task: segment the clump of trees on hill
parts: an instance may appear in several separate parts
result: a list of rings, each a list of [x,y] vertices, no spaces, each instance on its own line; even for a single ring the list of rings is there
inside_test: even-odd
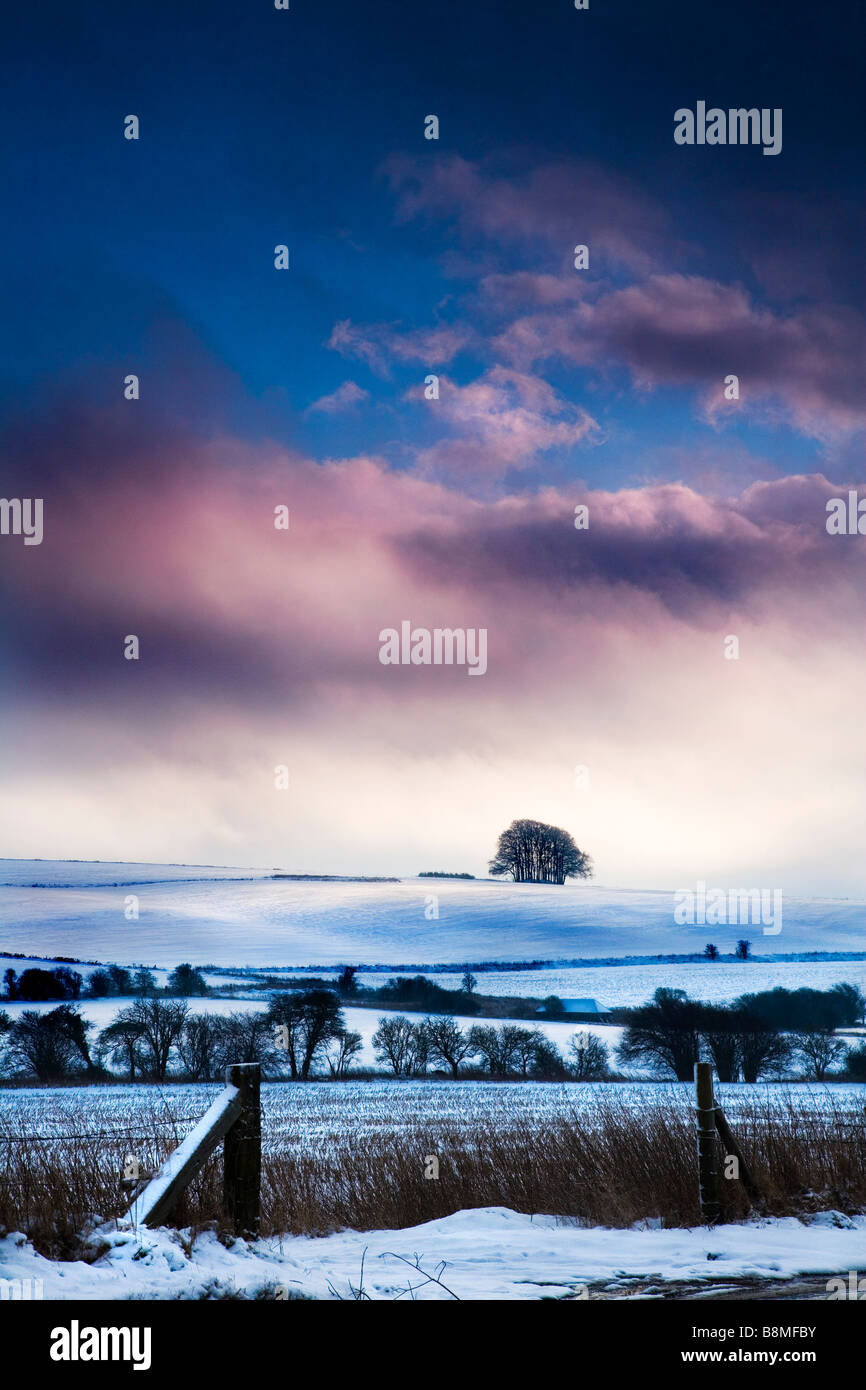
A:
[[[516,820],[500,834],[495,856],[490,862],[489,871],[493,876],[511,875],[514,882],[552,883],[562,885],[567,878],[589,878],[592,872],[592,862],[590,856],[576,845],[571,835],[562,829],[535,820]]]

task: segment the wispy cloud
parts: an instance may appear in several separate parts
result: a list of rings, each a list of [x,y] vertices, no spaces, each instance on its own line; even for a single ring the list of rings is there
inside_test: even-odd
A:
[[[375,373],[387,378],[396,364],[420,363],[432,370],[451,361],[469,343],[471,331],[468,325],[442,325],[429,328],[401,330],[398,324],[356,325],[347,319],[336,324],[326,345],[347,357],[354,357],[364,362]]]
[[[346,380],[335,391],[319,398],[308,407],[308,411],[328,414],[337,414],[353,408],[370,399],[370,393],[351,380]]]

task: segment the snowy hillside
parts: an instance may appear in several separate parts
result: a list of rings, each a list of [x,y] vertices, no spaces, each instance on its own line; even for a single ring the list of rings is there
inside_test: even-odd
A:
[[[415,879],[381,883],[297,881],[268,878],[267,871],[5,860],[0,867],[0,910],[4,924],[3,949],[34,955],[63,955],[122,962],[151,961],[167,967],[184,960],[228,966],[337,964],[345,962],[400,964],[488,960],[555,959],[698,952],[709,939],[728,952],[740,936],[750,937],[756,955],[810,951],[863,951],[865,904],[842,900],[784,900],[781,932],[764,935],[761,925],[679,926],[674,919],[674,891],[628,891],[568,884],[563,887],[498,882]],[[128,917],[130,894],[139,917]]]

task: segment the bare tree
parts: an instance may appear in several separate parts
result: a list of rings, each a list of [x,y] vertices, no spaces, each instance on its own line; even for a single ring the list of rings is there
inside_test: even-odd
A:
[[[154,998],[140,998],[127,1008],[119,1012],[114,1021],[138,1025],[141,1051],[149,1074],[157,1081],[162,1081],[166,1077],[172,1052],[182,1035],[188,1013],[186,1002],[176,1001],[169,1002]]]
[[[233,1012],[216,1020],[216,1035],[217,1041],[216,1058],[218,1071],[222,1072],[233,1063],[258,1063],[264,1067],[273,1058],[275,1050],[273,1028],[266,1014],[257,1010]]]
[[[847,1055],[847,1046],[843,1041],[834,1037],[832,1028],[797,1033],[791,1037],[791,1043],[803,1065],[806,1076],[817,1081],[823,1081],[833,1064]]]
[[[326,1058],[331,1075],[338,1078],[344,1077],[349,1070],[352,1062],[360,1053],[363,1047],[362,1035],[358,1032],[347,1029],[343,1029],[335,1033],[325,1053]]]
[[[558,1078],[567,1080],[568,1072],[565,1061],[556,1045],[544,1035],[539,1035],[534,1046],[531,1069],[531,1075],[538,1078],[549,1079]]]
[[[313,990],[297,994],[284,993],[274,997],[265,1017],[279,1048],[284,1054],[289,1064],[292,1079],[307,1080],[314,1063],[323,1053],[325,1048],[346,1027],[336,994],[328,990]]]
[[[62,1010],[58,1009],[43,1013],[33,1010],[24,1010],[9,1029],[9,1048],[12,1059],[40,1080],[49,1082],[61,1080],[68,1076],[76,1059],[80,1054],[64,1023],[57,1016]]]
[[[218,1078],[223,1020],[216,1015],[207,1013],[189,1014],[176,1045],[185,1073],[192,1081],[207,1081]]]
[[[452,1016],[440,1016],[428,1020],[429,1051],[432,1058],[440,1060],[451,1069],[454,1079],[458,1076],[460,1063],[475,1050],[471,1041],[471,1034],[465,1034]]]
[[[51,1016],[55,1021],[57,1027],[64,1033],[83,1062],[88,1073],[92,1073],[96,1070],[90,1054],[88,1036],[94,1027],[93,1023],[81,1015],[77,1007],[66,1004],[52,1011]]]
[[[474,1054],[480,1055],[491,1075],[504,1076],[519,1074],[527,1076],[533,1064],[537,1061],[540,1043],[546,1041],[540,1030],[527,1029],[513,1024],[500,1025],[476,1025],[470,1030],[469,1039]]]
[[[98,1054],[103,1061],[107,1058],[116,1065],[125,1066],[130,1081],[136,1081],[136,1068],[143,1069],[144,1064],[140,1053],[141,1026],[138,1022],[116,1018],[101,1031],[98,1042]],[[194,1079],[200,1079],[197,1075]]]
[[[781,1073],[789,1062],[792,1050],[790,1039],[775,1025],[745,1011],[736,1010],[734,1025],[743,1079],[746,1083],[755,1083],[763,1073]]]
[[[479,1056],[490,1074],[502,1076],[506,1075],[509,1069],[509,1059],[508,1052],[502,1045],[502,1029],[492,1024],[472,1026],[468,1035],[473,1055]]]
[[[699,1024],[701,1037],[713,1063],[720,1082],[737,1082],[740,1070],[740,1044],[737,1033],[737,1013],[729,1008],[717,1005],[702,1005],[699,1011]]]
[[[414,1023],[406,1016],[397,1014],[382,1017],[372,1039],[377,1059],[381,1064],[390,1066],[395,1076],[407,1076],[411,1074],[414,1055]]]
[[[300,993],[281,993],[272,997],[267,1014],[268,1021],[272,1029],[276,1047],[289,1066],[290,1075],[293,1080],[299,1079],[303,1038],[302,1028],[303,1012]]]
[[[692,1080],[694,1066],[699,1057],[699,1024],[700,1006],[686,997],[683,991],[661,988],[655,991],[653,1003],[630,1011],[628,1023],[618,1050],[621,1063],[642,1063],[659,1072],[672,1072],[678,1080]]]
[[[607,1045],[596,1035],[585,1030],[572,1036],[569,1048],[569,1068],[574,1078],[579,1081],[599,1080],[609,1074],[609,1055]]]
[[[539,1028],[528,1029],[511,1025],[506,1025],[510,1030],[510,1043],[514,1069],[525,1078],[533,1071],[538,1072],[540,1064],[546,1065],[550,1058],[545,1049],[549,1043],[561,1062],[559,1052]]]
[[[414,1024],[412,1041],[411,1074],[417,1076],[422,1076],[426,1074],[431,1055],[431,1039],[430,1020],[423,1018]]]

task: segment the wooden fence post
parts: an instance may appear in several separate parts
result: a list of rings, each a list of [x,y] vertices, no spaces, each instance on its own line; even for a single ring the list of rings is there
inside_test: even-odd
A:
[[[720,1214],[717,1184],[717,1145],[716,1112],[713,1090],[713,1077],[711,1064],[697,1061],[695,1068],[697,1139],[699,1178],[699,1196],[702,1219],[709,1224],[715,1222]]]
[[[239,1117],[241,1110],[241,1099],[237,1088],[230,1086],[218,1095],[208,1110],[178,1147],[170,1155],[142,1190],[138,1192],[125,1218],[135,1229],[140,1226],[157,1227],[164,1222],[183,1191]]]
[[[226,1071],[226,1084],[238,1088],[242,1106],[239,1117],[225,1135],[224,1146],[224,1210],[237,1235],[255,1237],[259,1231],[261,1167],[261,1122],[260,1091],[261,1069],[259,1063],[232,1064]]]

